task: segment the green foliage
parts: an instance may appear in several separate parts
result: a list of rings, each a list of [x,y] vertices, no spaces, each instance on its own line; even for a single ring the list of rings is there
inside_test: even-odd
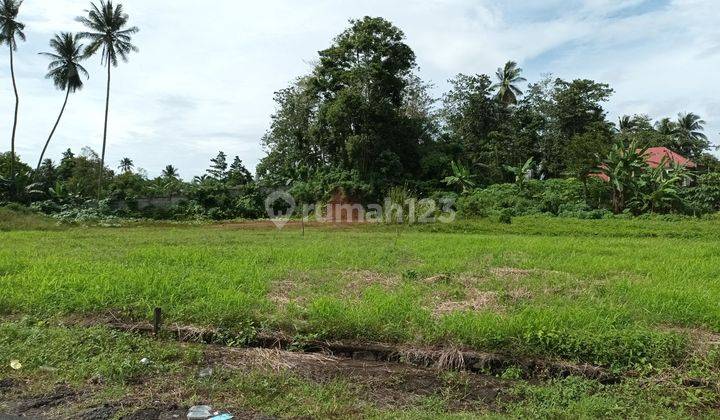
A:
[[[524,165],[516,167],[508,166],[507,165],[506,170],[514,175],[514,180],[519,190],[523,190],[525,186],[527,179],[531,176],[535,163],[533,158],[529,158]]]
[[[522,96],[522,91],[517,85],[517,83],[525,82],[527,80],[521,77],[522,71],[514,61],[508,61],[503,68],[499,68],[496,72],[496,76],[499,81],[491,88],[497,91],[497,99],[505,105],[507,106],[517,104],[519,96]]]
[[[510,394],[512,398],[506,408],[509,415],[514,418],[612,418],[623,419],[662,418],[682,418],[695,417],[697,413],[707,409],[715,396],[711,390],[692,389],[676,386],[664,386],[663,381],[636,379],[629,379],[619,384],[604,385],[592,380],[572,376],[567,378],[554,380],[547,383],[536,384],[522,383],[516,386]]]
[[[118,59],[127,62],[129,53],[138,51],[137,47],[131,43],[131,36],[140,30],[136,27],[128,27],[129,17],[125,12],[122,4],[114,5],[112,0],[100,0],[100,6],[92,2],[86,16],[79,16],[76,20],[85,26],[89,30],[78,35],[83,39],[88,39],[89,43],[85,49],[85,56],[92,56],[101,51],[102,55],[102,62],[108,66],[118,66]]]
[[[627,203],[640,188],[641,178],[642,174],[649,169],[645,159],[646,149],[640,149],[635,141],[626,146],[622,141],[618,141],[611,149],[609,154],[603,160],[600,169],[601,173],[606,176],[611,186],[613,195],[612,200],[612,204],[613,210],[616,214],[624,211]]]
[[[239,218],[260,218],[264,213],[264,197],[256,184],[251,184],[236,186],[211,178],[197,179],[185,192],[189,200],[186,204],[180,206],[176,211],[178,218],[208,218],[214,220],[225,220]]]
[[[492,92],[492,83],[489,77],[485,75],[479,75],[469,76],[460,74],[454,79],[450,81],[452,88],[444,97],[442,114],[448,131],[448,135],[452,142],[457,143],[462,151],[464,161],[472,162],[477,167],[474,173],[484,185],[502,179],[501,163],[510,163],[500,154],[507,149],[501,148],[491,139],[490,134],[498,131],[499,117],[503,112],[501,103],[494,98]]]
[[[13,201],[27,204],[32,199],[28,193],[28,188],[32,183],[32,169],[20,160],[19,156],[15,155],[15,161],[12,161],[10,152],[0,153],[0,203],[4,201]],[[14,166],[14,178],[11,174],[11,170]]]
[[[67,150],[58,164],[42,159],[34,172],[17,159],[0,156],[0,200],[32,203],[47,212],[68,211],[73,204],[83,213],[87,199],[115,200],[111,216],[193,219],[206,218],[260,217],[264,214],[260,191],[287,190],[301,203],[325,202],[338,190],[359,202],[380,202],[392,187],[402,186],[420,197],[434,196],[449,187],[463,194],[467,215],[495,215],[506,208],[509,214],[550,213],[595,218],[603,217],[608,206],[616,213],[679,213],[701,215],[716,209],[706,191],[687,187],[684,174],[648,170],[641,152],[648,147],[665,146],[694,160],[702,171],[720,170],[718,159],[707,153],[710,144],[704,132],[705,121],[693,113],[679,114],[676,121],[666,117],[655,123],[646,115],[622,116],[616,126],[608,121],[603,105],[614,92],[607,84],[585,79],[567,80],[545,78],[524,88],[521,68],[511,60],[496,72],[496,84],[486,75],[456,75],[438,108],[430,86],[417,75],[416,58],[402,31],[386,19],[367,17],[355,20],[321,52],[312,71],[275,95],[277,109],[262,143],[268,152],[253,176],[237,155],[232,162],[222,150],[212,161],[207,173],[188,183],[180,180],[177,169],[169,164],[160,177],[152,179],[125,157],[117,174],[104,166],[105,139],[101,156],[86,148],[80,157]],[[139,29],[130,26],[122,5],[102,0],[77,19],[89,29],[78,35],[60,33],[50,42],[53,49],[48,77],[69,93],[82,87],[82,59],[100,52],[108,70],[136,50],[130,39]],[[571,176],[582,182],[582,198],[527,191],[533,178],[548,180]],[[14,20],[20,3],[8,0],[2,2],[3,41],[14,48],[14,36],[22,38],[22,25]],[[165,197],[185,199],[177,208],[151,208],[138,212],[136,199]],[[593,176],[601,171],[608,176],[610,188],[600,188]],[[518,192],[510,190],[501,184],[515,182]],[[81,39],[88,43],[82,55]]]
[[[643,172],[637,185],[638,189],[635,196],[629,204],[635,213],[643,213],[668,212],[682,207],[679,190],[682,186],[684,182],[689,182],[690,180],[687,170],[679,165],[671,165],[665,158],[657,168],[648,168]]]
[[[158,375],[171,373],[180,369],[181,355],[186,352],[178,347],[164,346],[155,341],[148,340],[132,334],[120,333],[97,327],[68,330],[50,327],[41,322],[26,319],[21,323],[0,323],[0,356],[3,360],[22,359],[23,371],[38,372],[49,368],[56,369],[58,376],[78,384],[85,384],[94,378],[116,384],[126,384]],[[153,362],[146,365],[139,361],[145,356]]]
[[[720,211],[720,173],[709,173],[698,176],[694,187],[681,190],[681,194],[682,200],[686,207],[688,213],[696,215],[700,214],[711,213]]]
[[[472,180],[475,178],[466,167],[460,164],[453,161],[452,163],[451,161],[452,175],[445,178],[443,182],[448,186],[453,187],[459,187],[462,191],[463,194],[465,194],[471,189],[475,187],[475,182]]]
[[[216,157],[211,159],[211,167],[207,170],[207,174],[214,179],[222,181],[226,179],[228,175],[227,170],[228,169],[227,156],[224,152],[220,151]]]
[[[59,229],[59,227],[55,221],[26,207],[16,204],[11,204],[4,207],[0,207],[0,231],[52,230]]]
[[[275,187],[287,184],[287,180],[308,181],[300,176],[304,173],[328,172],[335,169],[356,173],[361,183],[370,184],[375,193],[379,193],[391,185],[400,185],[404,180],[420,174],[420,141],[426,128],[424,119],[429,107],[424,105],[424,86],[416,83],[412,73],[415,66],[415,55],[404,42],[404,33],[382,18],[367,18],[351,21],[351,27],[338,36],[331,47],[319,53],[319,61],[311,75],[300,79],[295,85],[276,94],[278,110],[273,117],[273,125],[263,140],[270,153],[259,165],[258,173]]]
[[[89,74],[85,68],[79,63],[87,57],[84,54],[80,36],[65,31],[55,35],[50,42],[50,46],[54,52],[46,52],[40,53],[51,60],[46,78],[51,79],[57,89],[65,91],[74,92],[82,89],[84,85],[82,77],[89,78]]]
[[[487,217],[508,215],[512,217],[546,213],[558,216],[568,216],[584,218],[599,218],[605,216],[602,211],[596,212],[587,204],[584,193],[585,187],[582,183],[574,179],[567,180],[527,181],[522,187],[517,184],[497,184],[483,189],[477,190],[468,196],[460,198],[457,204],[458,209],[461,215],[467,217]],[[593,182],[593,190],[602,189],[602,184]]]
[[[680,113],[678,117],[673,134],[675,138],[676,144],[675,150],[679,153],[692,159],[700,157],[702,153],[708,150],[710,146],[707,136],[703,133],[705,122],[701,117],[693,113]]]
[[[604,125],[595,125],[590,127],[585,133],[576,135],[572,137],[565,151],[566,155],[566,170],[573,176],[586,183],[591,175],[597,172],[601,165],[602,157],[607,155],[611,147],[612,136]]]

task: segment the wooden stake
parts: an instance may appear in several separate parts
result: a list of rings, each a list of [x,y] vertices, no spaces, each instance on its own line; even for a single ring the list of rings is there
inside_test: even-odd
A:
[[[153,329],[154,335],[157,337],[160,331],[162,316],[162,309],[158,307],[157,306],[154,310]]]

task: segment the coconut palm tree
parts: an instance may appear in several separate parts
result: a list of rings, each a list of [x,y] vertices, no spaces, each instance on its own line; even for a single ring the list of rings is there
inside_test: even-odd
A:
[[[163,171],[162,172],[162,176],[168,178],[177,178],[179,177],[179,173],[177,169],[172,165],[167,165]]]
[[[122,4],[113,5],[112,0],[100,0],[100,7],[95,3],[91,3],[90,9],[86,10],[87,16],[82,16],[75,19],[91,30],[78,34],[82,37],[91,41],[84,51],[87,56],[91,56],[101,52],[101,63],[107,66],[107,81],[103,143],[100,163],[101,167],[99,182],[99,194],[102,188],[102,176],[106,151],[111,77],[111,68],[118,66],[118,58],[127,63],[129,53],[139,50],[131,43],[133,35],[140,30],[136,27],[128,27],[129,16],[124,12]]]
[[[703,133],[706,122],[699,116],[693,113],[681,114],[678,115],[678,119],[676,123],[676,132],[680,134],[684,134],[696,140],[707,140],[707,136]]]
[[[134,167],[134,163],[130,158],[124,157],[120,162],[118,169],[119,169],[124,173],[130,173]]]
[[[637,128],[637,122],[634,117],[628,115],[624,115],[619,118],[619,123],[618,128],[620,133],[629,133],[634,132]]]
[[[707,150],[710,146],[707,136],[703,133],[705,122],[697,115],[693,113],[682,114],[678,114],[678,119],[675,125],[675,139],[677,152],[694,159],[699,158],[705,150]]]
[[[19,103],[19,98],[15,76],[14,67],[14,53],[17,49],[17,39],[24,42],[26,38],[24,33],[25,25],[17,20],[18,13],[22,4],[22,0],[0,0],[0,45],[6,44],[9,48],[10,58],[10,66],[13,89],[15,97],[15,104],[13,126],[11,138],[10,173],[10,180],[14,189],[15,171],[14,167],[16,158],[15,151],[15,138],[18,119]]]
[[[56,35],[49,43],[54,52],[39,53],[51,59],[46,78],[53,80],[55,87],[66,92],[65,99],[56,122],[52,129],[41,153],[36,170],[38,173],[49,144],[58,126],[66,108],[70,94],[82,89],[83,85],[82,75],[88,78],[89,74],[85,68],[79,62],[85,58],[82,52],[83,45],[79,43],[80,38],[76,35],[64,32]]]
[[[517,104],[518,97],[522,95],[522,91],[516,85],[517,83],[526,82],[525,78],[521,77],[522,69],[518,67],[517,63],[513,61],[510,61],[505,64],[504,68],[498,68],[496,74],[498,81],[492,88],[493,90],[497,89],[497,98],[506,106]]]
[[[655,128],[660,134],[670,136],[676,133],[676,123],[672,122],[670,118],[663,118],[655,124]]]

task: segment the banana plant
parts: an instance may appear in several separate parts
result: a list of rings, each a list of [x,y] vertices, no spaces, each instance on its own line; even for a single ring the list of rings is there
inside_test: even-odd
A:
[[[447,185],[453,187],[460,187],[463,194],[466,194],[477,186],[474,181],[475,176],[471,174],[468,168],[454,161],[451,164],[453,175],[447,177],[442,181]]]
[[[638,185],[639,189],[630,204],[638,213],[664,211],[671,209],[675,203],[680,202],[679,189],[686,181],[691,180],[691,176],[685,167],[677,163],[670,163],[669,159],[665,157],[656,168],[651,168],[642,175]]]
[[[534,158],[530,157],[523,166],[519,167],[507,166],[505,168],[506,170],[514,175],[515,184],[517,185],[520,190],[523,190],[528,177],[528,174],[534,169],[535,165]]]
[[[636,141],[632,141],[627,147],[622,140],[619,140],[611,149],[609,153],[602,161],[599,172],[607,177],[612,189],[612,199],[613,211],[617,214],[625,210],[626,205],[639,190],[642,174],[647,171],[649,167],[645,159],[647,148],[639,148]]]

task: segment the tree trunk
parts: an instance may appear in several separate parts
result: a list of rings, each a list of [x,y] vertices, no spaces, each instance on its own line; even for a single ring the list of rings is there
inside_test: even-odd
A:
[[[11,184],[11,197],[15,197],[17,184],[15,182],[16,178],[15,169],[15,162],[16,158],[15,149],[15,142],[19,105],[19,97],[15,78],[13,48],[11,39],[8,40],[10,47],[10,67],[14,93],[16,102],[15,101],[14,119],[11,140],[10,172]]]
[[[104,125],[103,142],[101,156],[101,160],[98,184],[98,200],[100,200],[102,192],[104,170],[104,166],[107,140],[108,122],[109,106],[110,94],[111,72],[111,61],[109,57],[107,57],[107,78],[106,99],[105,116]]]
[[[68,86],[64,102],[59,115],[54,126],[51,131],[43,149],[40,156],[37,167],[35,176],[36,180],[37,178],[42,161],[51,140],[57,128],[66,108],[67,103],[69,98],[70,90],[69,84]]]
[[[613,188],[612,195],[612,200],[613,210],[614,214],[619,214],[620,212],[620,197],[619,199],[620,194],[616,188]]]

